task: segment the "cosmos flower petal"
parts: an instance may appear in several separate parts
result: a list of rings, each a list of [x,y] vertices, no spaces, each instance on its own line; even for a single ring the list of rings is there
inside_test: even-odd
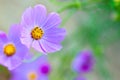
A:
[[[47,30],[43,37],[43,39],[44,39],[49,42],[56,43],[60,43],[64,38],[66,34],[66,31],[64,29],[56,28],[52,28],[48,30]]]
[[[13,73],[11,74],[15,76],[11,76],[11,79],[9,80],[17,80],[15,79],[20,80],[27,80],[22,78],[22,76],[21,78],[22,74],[21,72],[21,76],[19,76],[16,74]]]
[[[41,41],[40,39],[41,46],[43,46],[44,51],[47,53],[52,53],[56,51],[58,51],[63,47],[59,44],[58,44],[50,42],[47,41],[42,39]]]
[[[22,59],[18,56],[14,56],[10,58],[11,60],[11,67],[9,67],[9,70],[12,70],[18,67],[18,65],[19,67],[21,63],[22,65]]]
[[[34,22],[33,15],[33,11],[31,7],[27,8],[29,9],[26,9],[22,16],[22,18],[21,25],[25,27],[31,27],[32,24],[33,26]]]
[[[39,80],[49,80],[48,76],[44,75],[39,75],[42,76],[37,79]]]
[[[28,48],[21,44],[17,44],[16,48],[17,50],[16,54],[15,55],[15,56],[19,56],[21,59],[24,59],[27,54],[30,54],[28,50]]]
[[[95,60],[91,51],[87,50],[83,50],[73,61],[72,65],[72,69],[77,72],[80,73],[88,72],[92,70],[93,68],[93,66],[95,62]]]
[[[37,76],[35,80],[48,80],[48,75],[41,74],[40,69],[44,64],[48,63],[50,65],[46,57],[47,56],[41,56],[41,57],[33,62],[29,63],[25,63],[21,64],[22,65],[17,68],[11,71],[12,75],[13,74],[10,80],[28,80],[28,75],[32,72],[34,72]],[[49,65],[48,67],[50,67]]]
[[[33,28],[25,28],[23,27],[21,34],[21,38],[20,39],[23,45],[24,44],[26,46],[28,47],[26,48],[30,48],[31,44],[32,44],[33,40],[31,37],[30,33],[32,29]]]
[[[4,55],[3,55],[1,56],[0,57],[0,64],[7,67],[10,71],[12,67],[11,64],[11,60],[10,59],[12,58],[8,58]]]
[[[39,41],[33,41],[32,46],[34,48],[38,51],[43,52],[41,53],[46,53],[45,49],[43,47]]]
[[[42,25],[45,19],[47,14],[47,10],[46,10],[45,6],[41,5],[36,5],[33,10],[34,10],[34,20],[35,22],[34,23],[42,27]]]
[[[9,41],[8,40],[6,33],[2,31],[0,31],[0,41],[5,42]]]
[[[53,27],[58,27],[59,26],[61,22],[61,18],[60,18],[59,14],[58,14],[54,12],[53,12],[49,14],[45,22],[44,23],[43,27],[45,31],[46,30],[49,29]]]
[[[5,56],[0,56],[0,64],[7,67],[9,70],[12,70],[19,66],[22,62],[20,58],[19,57],[15,57],[15,56],[11,58],[12,57],[9,58]]]
[[[20,38],[21,26],[16,24],[14,26],[13,24],[10,28],[8,36],[10,40],[12,40],[14,42],[21,43],[20,40],[19,36]]]
[[[3,42],[0,42],[0,56],[5,55],[3,54],[3,50],[4,46],[3,48],[4,44]]]
[[[7,59],[8,58],[4,55],[2,54],[4,53],[1,53],[0,58],[0,64],[4,65],[6,63],[4,63]]]

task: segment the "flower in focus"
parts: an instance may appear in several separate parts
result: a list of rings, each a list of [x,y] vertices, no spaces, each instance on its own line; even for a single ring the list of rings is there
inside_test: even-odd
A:
[[[64,39],[65,35],[65,30],[60,28],[58,28],[61,22],[61,18],[60,18],[59,14],[58,14],[54,12],[50,13],[47,17],[47,12],[45,6],[41,5],[38,5],[34,6],[34,8],[29,7],[24,13],[23,12],[21,24],[23,29],[22,28],[21,37],[21,42],[29,48],[31,47],[29,46],[31,46],[38,51],[44,53],[49,53],[57,51],[61,49],[62,48],[61,44],[60,44],[63,39]]]
[[[20,65],[24,59],[28,57],[26,57],[27,55],[28,53],[29,55],[28,48],[27,47],[23,45],[20,41],[20,37],[19,39],[20,33],[19,35],[20,31],[20,27],[17,25],[13,25],[10,29],[8,36],[4,33],[5,32],[0,31],[0,64],[4,66],[5,66],[10,70],[14,69]]]
[[[73,60],[72,67],[73,70],[79,73],[82,73],[91,71],[93,68],[93,64],[94,66],[95,61],[94,57],[91,51],[87,50],[83,50],[83,51],[79,53],[75,59]]]
[[[31,63],[25,63],[20,66],[17,68],[11,71],[12,75],[11,79],[9,80],[49,80],[48,77],[50,73],[51,69],[50,64],[47,59],[46,56],[41,56],[40,58],[35,61]]]

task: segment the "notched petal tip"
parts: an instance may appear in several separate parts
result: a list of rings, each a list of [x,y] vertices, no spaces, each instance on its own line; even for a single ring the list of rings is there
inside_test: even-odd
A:
[[[41,8],[46,9],[46,7],[44,5],[40,4],[37,5],[33,7],[36,8]]]
[[[57,18],[59,20],[60,24],[62,20],[60,16],[57,12],[52,12],[49,14]]]
[[[0,31],[0,39],[2,42],[6,42],[8,39],[6,33],[2,31]]]

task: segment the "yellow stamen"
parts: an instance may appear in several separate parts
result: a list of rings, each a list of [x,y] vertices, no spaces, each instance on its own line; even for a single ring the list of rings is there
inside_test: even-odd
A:
[[[31,32],[31,37],[36,40],[37,40],[41,39],[44,33],[42,29],[40,27],[36,26]]]
[[[11,56],[15,54],[16,53],[16,49],[14,45],[12,44],[7,44],[4,48],[4,54],[7,56]]]
[[[37,76],[36,73],[32,72],[28,74],[28,80],[37,80]]]

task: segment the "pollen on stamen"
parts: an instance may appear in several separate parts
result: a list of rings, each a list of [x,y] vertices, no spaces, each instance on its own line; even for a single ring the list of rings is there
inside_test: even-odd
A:
[[[41,39],[44,33],[42,29],[40,27],[36,26],[31,32],[31,37],[36,40],[37,40]]]
[[[7,44],[6,46],[5,44],[4,50],[4,54],[9,57],[9,56],[13,56],[16,52],[16,47],[12,44]]]

